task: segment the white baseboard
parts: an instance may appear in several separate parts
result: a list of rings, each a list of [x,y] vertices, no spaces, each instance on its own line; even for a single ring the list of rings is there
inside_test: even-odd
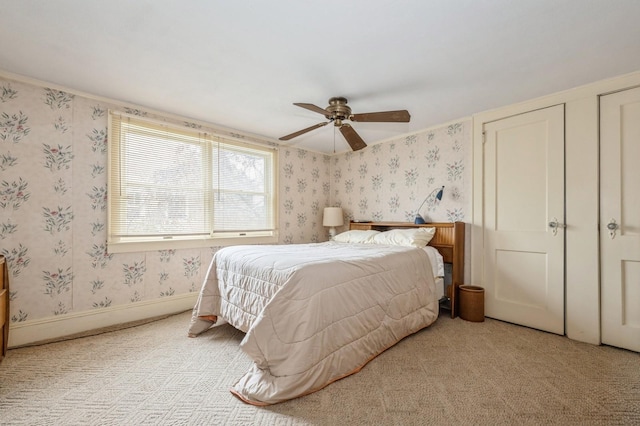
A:
[[[182,312],[193,308],[198,296],[198,292],[160,298],[148,301],[144,301],[123,305],[46,318],[18,323],[10,324],[8,347],[11,348],[63,337],[100,328]],[[185,324],[185,333],[189,325]]]

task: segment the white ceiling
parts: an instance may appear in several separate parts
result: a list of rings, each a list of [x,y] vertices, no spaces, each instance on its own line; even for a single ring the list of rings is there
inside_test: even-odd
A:
[[[640,70],[640,0],[330,0],[318,1],[288,0],[108,0],[0,0],[0,69],[62,86],[183,116],[273,139],[327,120],[322,115],[291,105],[295,102],[311,103],[324,108],[331,96],[346,96],[354,113],[407,109],[411,115],[411,123],[353,123],[353,127],[370,144],[503,106],[634,71]],[[350,149],[334,126],[326,126],[286,143],[302,148],[329,153],[336,152]]]

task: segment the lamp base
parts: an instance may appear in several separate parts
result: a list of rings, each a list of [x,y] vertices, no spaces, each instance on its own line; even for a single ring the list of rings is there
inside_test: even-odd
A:
[[[424,224],[426,223],[424,219],[421,215],[418,215],[415,217],[414,224]]]
[[[330,227],[329,230],[330,239],[332,240],[336,235],[336,228],[334,227]]]

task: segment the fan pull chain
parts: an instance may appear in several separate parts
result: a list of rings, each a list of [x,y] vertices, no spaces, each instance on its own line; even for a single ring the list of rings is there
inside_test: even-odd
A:
[[[333,154],[337,153],[336,152],[336,128],[334,125],[334,129],[333,146]]]

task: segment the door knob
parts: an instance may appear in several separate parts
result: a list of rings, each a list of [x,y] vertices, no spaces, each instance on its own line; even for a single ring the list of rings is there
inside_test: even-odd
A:
[[[552,229],[552,232],[554,236],[557,235],[557,232],[559,228],[565,228],[566,226],[565,224],[561,223],[560,224],[555,216],[552,221],[550,221],[548,226]]]
[[[608,224],[607,223],[607,228],[609,231],[609,235],[610,239],[614,239],[618,228],[618,224],[617,224],[615,219],[612,218]]]

